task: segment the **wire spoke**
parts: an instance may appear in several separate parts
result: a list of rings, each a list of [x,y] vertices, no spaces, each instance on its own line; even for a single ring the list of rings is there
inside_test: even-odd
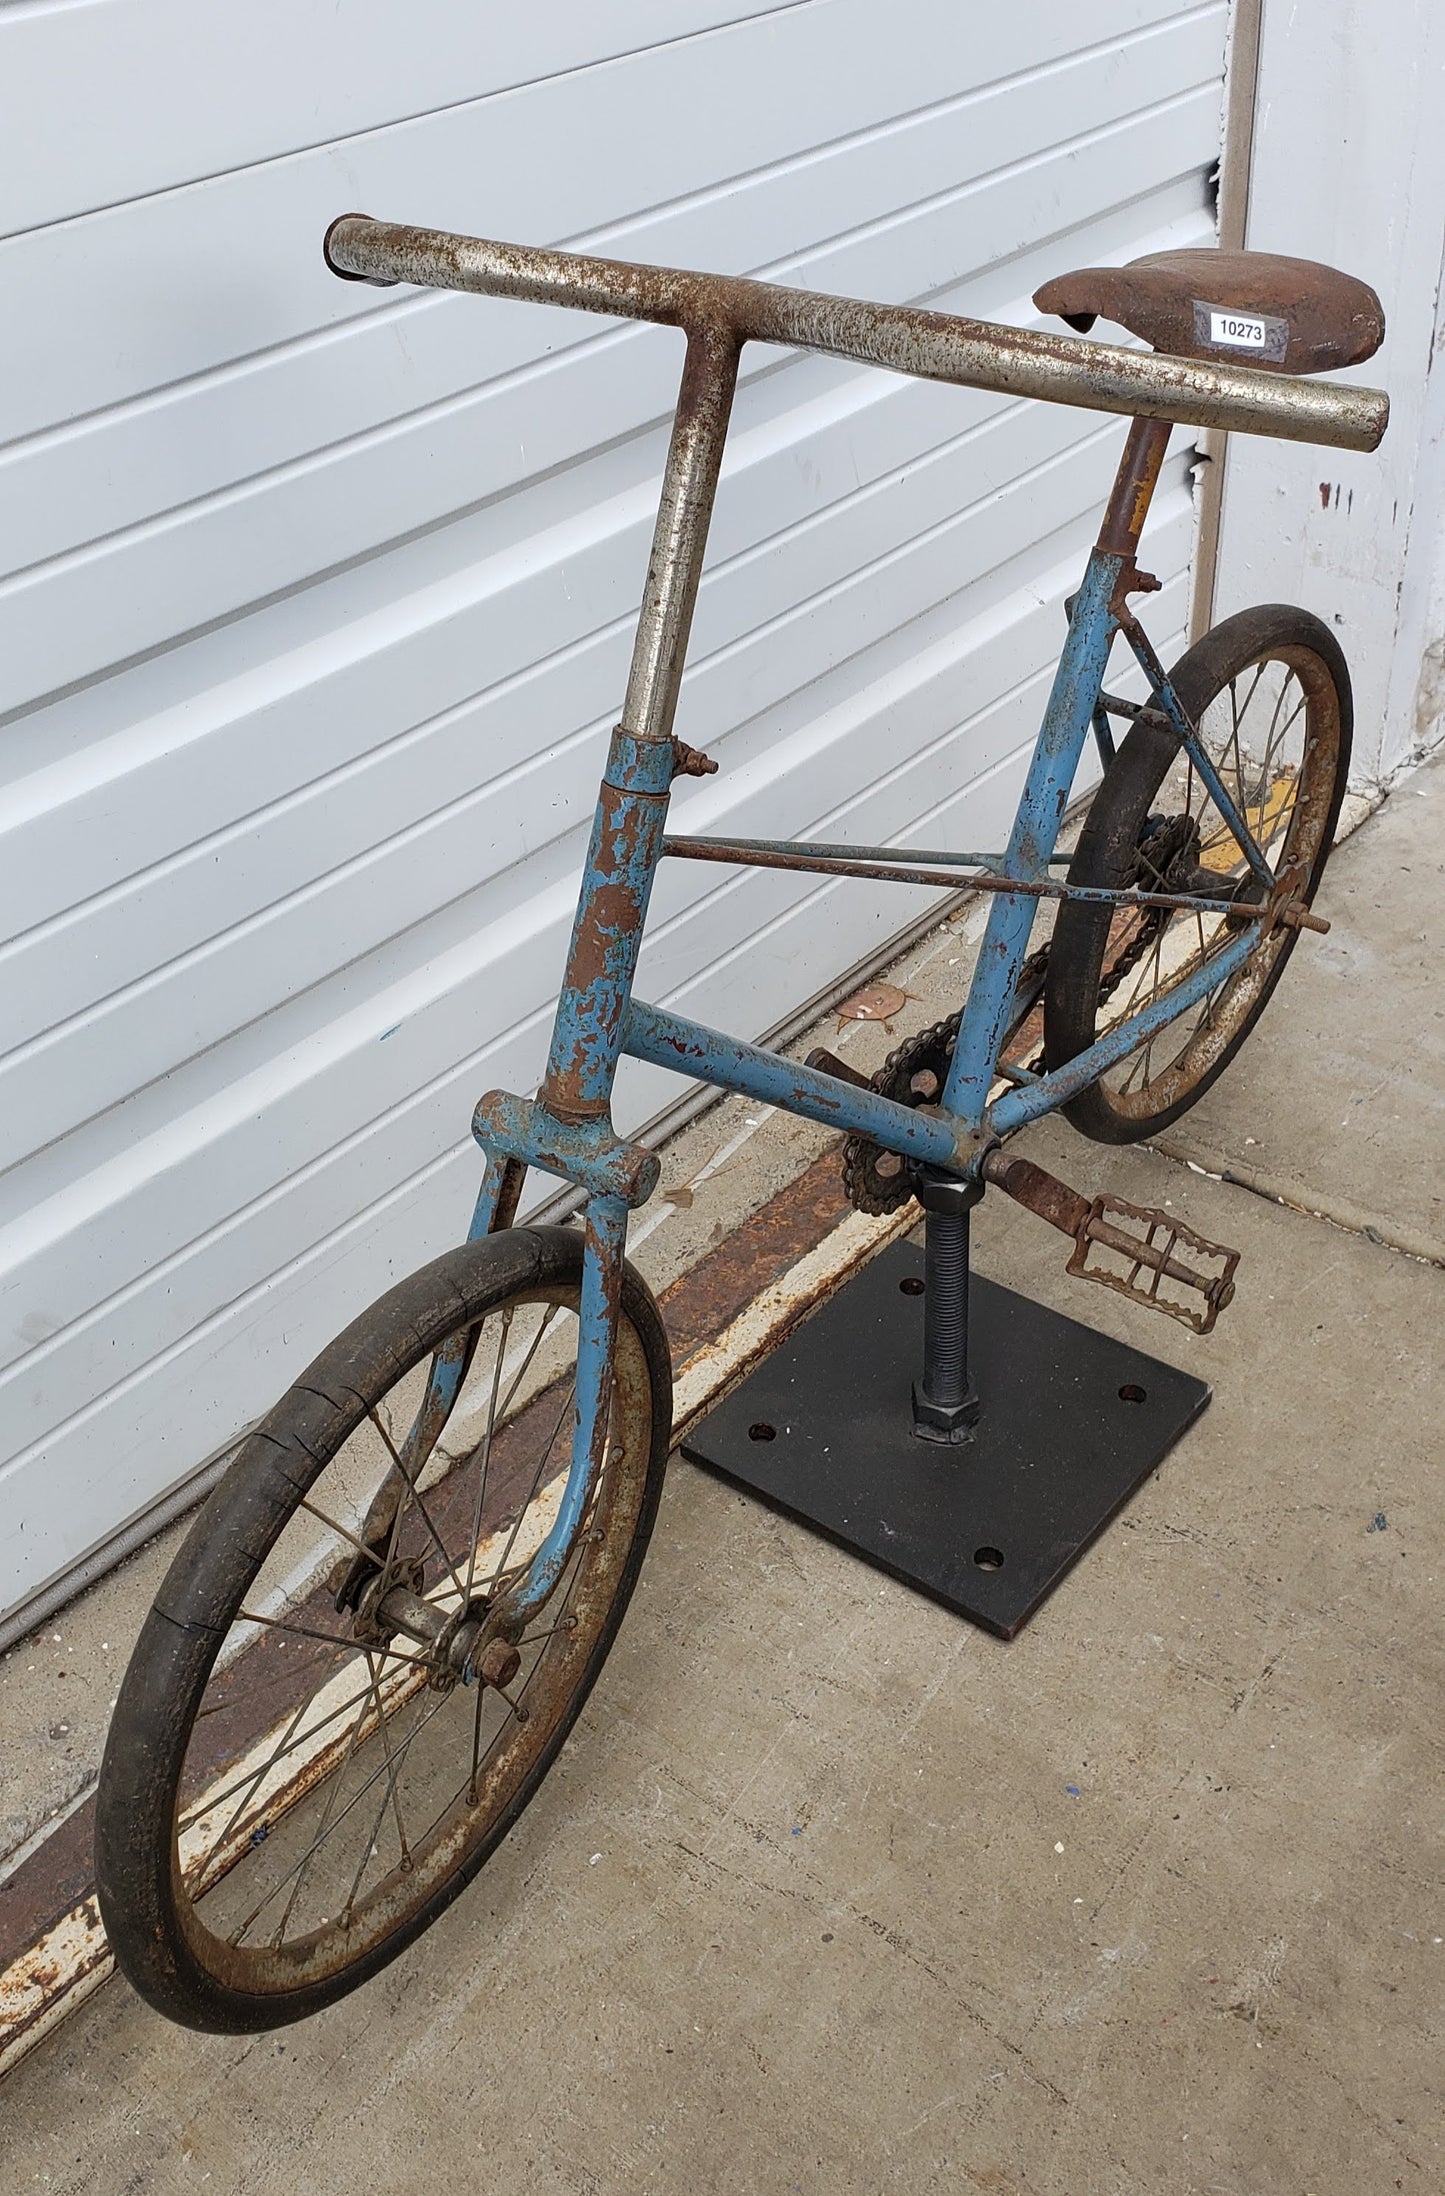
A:
[[[409,1870],[410,1860],[396,1795],[397,1778],[400,1762],[393,1757],[385,1713],[377,1696],[379,1728],[385,1757],[386,1781],[380,1804],[370,1832],[362,1841],[361,1854],[340,1918],[342,1927],[348,1926],[358,1892],[365,1874],[368,1861],[378,1849],[380,1835],[389,1804],[396,1805],[396,1819],[403,1859],[403,1867]]]
[[[200,1807],[196,1813],[178,1825],[178,1829],[187,1826],[214,1807],[221,1805],[237,1790],[242,1790],[243,1795],[220,1837],[213,1840],[206,1856],[207,1861],[228,1843],[256,1791],[284,1753],[291,1749],[287,1744],[304,1714],[306,1703],[303,1699],[283,1733],[282,1743],[268,1760],[261,1765],[251,1777],[242,1779],[228,1791]]]
[[[370,1682],[370,1688],[376,1709],[378,1725],[388,1766],[387,1795],[393,1806],[403,1868],[410,1870],[411,1857],[401,1813],[397,1783],[399,1763],[394,1762],[390,1743],[389,1722],[381,1695],[373,1656],[369,1651],[366,1657]]]
[[[278,1618],[265,1616],[242,1610],[236,1620],[250,1622],[318,1641],[352,1655],[365,1651],[357,1640],[328,1634]],[[387,1656],[425,1671],[432,1667],[428,1662],[388,1644],[381,1651]]]
[[[400,1455],[382,1422],[375,1406],[368,1406],[368,1415],[389,1451],[398,1472],[409,1492],[463,1601],[467,1597],[460,1575],[452,1562],[450,1554],[433,1521],[415,1480],[409,1477]]]
[[[230,1941],[237,1945],[268,1904],[284,1890],[298,1872],[308,1866],[323,1839],[334,1833],[385,1772],[385,1762],[371,1774],[298,1862],[271,1888]],[[432,1719],[447,1703],[449,1696],[444,1694],[427,1713],[421,1717],[397,1748],[397,1760],[402,1759],[413,1741]],[[349,1752],[347,1760],[339,1766],[332,1779],[333,1789],[339,1790],[341,1776],[350,1759]]]
[[[354,1719],[343,1757],[327,1781],[325,1801],[320,1828],[295,1874],[294,1884],[272,1939],[273,1945],[279,1946],[284,1937],[285,1929],[298,1898],[311,1862],[326,1837],[336,1803],[342,1789],[345,1773],[354,1756],[366,1717],[363,1711]],[[250,1923],[243,1925],[239,1936],[232,1941],[239,1943]],[[269,1901],[263,1901],[259,1913]]]
[[[283,1731],[282,1740],[259,1770],[248,1773],[218,1793],[205,1796],[178,1824],[179,1829],[187,1828],[244,1788],[251,1791],[287,1754],[313,1742],[318,1735],[368,1696],[368,1688],[364,1688],[339,1704],[317,1723],[292,1737],[312,1700],[303,1701]],[[213,1842],[212,1851],[225,1842],[239,1817],[239,1810],[222,1837]]]
[[[465,1787],[469,1804],[475,1806],[477,1797],[476,1783],[480,1763],[482,1711],[487,1687],[479,1678],[476,1682],[476,1699],[474,1709],[471,1766],[469,1778]]]
[[[307,1497],[301,1497],[298,1506],[346,1541],[378,1569],[383,1564],[379,1555],[354,1533],[324,1512]]]

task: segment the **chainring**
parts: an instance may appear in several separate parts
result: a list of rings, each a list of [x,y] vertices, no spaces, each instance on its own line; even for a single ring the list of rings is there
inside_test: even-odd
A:
[[[914,1107],[936,1103],[942,1095],[962,1014],[956,1013],[898,1045],[871,1079],[871,1087],[883,1096]],[[855,1134],[845,1139],[842,1164],[843,1187],[852,1204],[863,1212],[880,1215],[900,1209],[914,1194],[909,1163],[865,1135]]]

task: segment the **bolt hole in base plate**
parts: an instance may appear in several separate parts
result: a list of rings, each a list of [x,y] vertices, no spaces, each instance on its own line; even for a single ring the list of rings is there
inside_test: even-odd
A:
[[[1013,1637],[1209,1402],[1205,1383],[974,1275],[970,1295],[971,1369],[983,1406],[973,1439],[957,1446],[920,1442],[912,1434],[911,1389],[922,1356],[922,1251],[907,1242],[885,1250],[787,1339],[684,1441],[682,1453],[1004,1639]]]

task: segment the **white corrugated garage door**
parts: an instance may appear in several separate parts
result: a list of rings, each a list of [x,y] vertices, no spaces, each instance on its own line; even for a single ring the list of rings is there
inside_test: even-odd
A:
[[[1031,288],[1067,265],[1210,239],[1225,26],[1224,0],[1054,0],[986,12],[943,0],[632,0],[502,12],[413,0],[403,37],[383,0],[256,0],[198,10],[180,0],[108,0],[79,9],[9,8],[0,27],[8,344],[0,480],[7,573],[0,591],[0,1498],[6,1530],[0,1612],[15,1612],[220,1451],[355,1309],[463,1230],[478,1172],[467,1123],[480,1090],[537,1078],[595,783],[620,696],[681,344],[673,334],[484,301],[341,286],[322,268],[321,232],[344,209],[1031,322]],[[678,795],[689,827],[989,844],[1003,834],[1121,426],[757,348],[747,356],[678,730],[720,758],[721,774]],[[753,1036],[918,914],[913,893],[694,869],[663,872],[640,990]],[[1172,460],[1151,544],[1161,642],[1181,633],[1191,518],[1183,449]],[[618,1111],[633,1126],[668,1102],[667,1078],[632,1068]]]

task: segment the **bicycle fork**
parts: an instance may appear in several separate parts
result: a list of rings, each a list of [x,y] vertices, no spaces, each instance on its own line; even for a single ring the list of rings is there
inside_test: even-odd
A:
[[[738,372],[740,339],[727,328],[706,326],[690,329],[621,721],[611,736],[543,1082],[533,1102],[493,1092],[478,1108],[473,1129],[489,1160],[471,1231],[474,1238],[509,1223],[527,1163],[548,1165],[588,1190],[571,1455],[559,1513],[549,1535],[491,1623],[501,1633],[519,1632],[559,1578],[586,1517],[606,1449],[628,1211],[651,1195],[660,1174],[656,1156],[615,1137],[610,1118],[612,1088],[625,1033],[642,933],[662,842],[672,779],[713,767],[674,740],[672,728]]]

